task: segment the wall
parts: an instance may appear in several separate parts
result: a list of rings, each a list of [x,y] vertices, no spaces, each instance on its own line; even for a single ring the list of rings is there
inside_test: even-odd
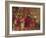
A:
[[[5,36],[5,0],[0,0],[0,38],[5,38],[4,36]],[[40,36],[27,36],[27,37],[17,37],[17,38],[46,38],[46,33],[45,33],[45,35],[40,35]],[[41,3],[43,2],[46,3],[45,0],[25,0],[27,2],[28,1],[28,2],[41,2]],[[46,26],[45,26],[45,32],[46,32]],[[45,7],[45,10],[46,10],[46,7]],[[46,13],[45,13],[45,16],[46,16]],[[46,4],[45,5],[46,6]],[[46,19],[46,17],[45,18]],[[22,0],[21,0],[22,1]],[[24,1],[24,0],[23,1]],[[46,12],[46,11],[45,12]],[[46,21],[46,20],[45,20]],[[46,25],[46,24],[45,25]],[[13,38],[13,37],[12,37]],[[14,37],[15,38],[15,37]]]

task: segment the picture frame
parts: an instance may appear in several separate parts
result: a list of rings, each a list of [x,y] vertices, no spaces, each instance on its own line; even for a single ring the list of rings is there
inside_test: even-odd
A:
[[[7,1],[5,2],[5,35],[6,37],[12,37],[13,36],[13,37],[18,37],[18,36],[35,36],[35,35],[44,35],[45,34],[45,4],[44,3],[34,3],[34,2]],[[13,8],[15,8],[16,11],[17,11],[17,8],[19,9],[20,8],[22,10],[23,9],[25,10],[25,9],[32,9],[32,13],[33,13],[32,15],[33,15],[33,17],[35,16],[35,17],[38,15],[39,17],[38,19],[40,24],[39,24],[39,27],[37,28],[32,29],[30,28],[31,30],[28,30],[26,29],[26,30],[22,30],[20,29],[19,31],[17,28],[16,30],[13,29],[14,28],[12,24],[13,24],[12,18],[13,19],[13,14],[14,14],[13,12],[14,10]],[[24,15],[25,13],[28,14],[25,12]],[[35,12],[37,12],[35,13]],[[15,14],[17,14],[15,13]],[[39,13],[37,14],[37,13]],[[24,8],[25,8],[25,9]],[[27,11],[28,11],[28,10]],[[38,11],[39,10],[39,11]],[[21,12],[21,11],[20,11]],[[33,12],[34,12],[34,13]],[[34,14],[34,15],[33,14]],[[35,16],[36,15],[36,16]],[[34,22],[35,23],[35,22]],[[24,23],[25,24],[25,23]],[[22,25],[21,25],[22,26]],[[29,25],[28,25],[29,26]],[[13,28],[12,28],[13,27]],[[16,28],[16,27],[15,28]]]

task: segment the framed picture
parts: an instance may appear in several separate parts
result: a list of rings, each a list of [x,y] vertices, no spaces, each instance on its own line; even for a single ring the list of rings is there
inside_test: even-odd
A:
[[[45,23],[44,25],[45,21],[45,7],[44,3],[35,3],[31,2],[33,3],[27,2],[19,2],[13,1],[9,1],[5,3],[6,5],[6,9],[5,7],[6,11],[6,28],[5,26],[6,30],[5,28],[6,32],[5,31],[7,37],[8,36],[26,36],[39,35],[44,35],[45,33],[45,28],[44,30],[45,26]]]

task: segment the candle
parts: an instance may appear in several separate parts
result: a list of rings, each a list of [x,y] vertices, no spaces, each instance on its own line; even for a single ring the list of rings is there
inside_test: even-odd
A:
[[[24,28],[24,22],[21,22],[21,30],[25,29]]]

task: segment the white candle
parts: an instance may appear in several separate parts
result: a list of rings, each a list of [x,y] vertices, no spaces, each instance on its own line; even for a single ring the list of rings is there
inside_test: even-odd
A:
[[[21,25],[21,30],[23,30],[24,26],[24,22],[22,22]]]

